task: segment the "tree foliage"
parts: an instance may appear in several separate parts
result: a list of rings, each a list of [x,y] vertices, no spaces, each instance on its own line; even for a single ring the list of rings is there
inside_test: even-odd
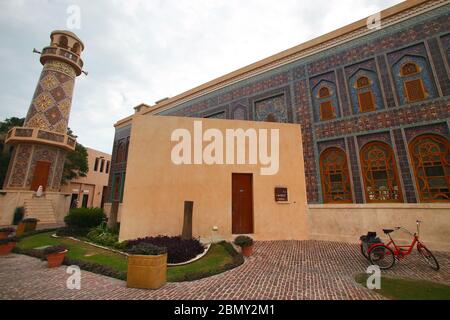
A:
[[[22,127],[25,120],[25,118],[10,117],[12,118],[7,118],[3,121],[0,121],[0,134],[3,133],[7,133],[11,128],[16,127]]]
[[[77,143],[74,151],[71,151],[67,153],[63,171],[62,183],[64,184],[68,182],[73,179],[80,177],[86,177],[89,169],[88,164],[88,156],[87,149],[81,144]]]

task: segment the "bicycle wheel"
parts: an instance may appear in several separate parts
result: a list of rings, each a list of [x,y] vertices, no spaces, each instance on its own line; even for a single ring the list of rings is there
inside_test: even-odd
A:
[[[390,269],[395,263],[395,255],[393,251],[389,248],[383,245],[379,245],[372,248],[369,252],[369,259],[372,264],[380,267],[380,269],[385,270]]]
[[[366,250],[364,245],[362,244],[364,243],[360,243],[360,250],[363,256],[368,260],[369,260],[369,258]]]
[[[420,254],[430,266],[430,267],[436,271],[438,271],[440,268],[439,264],[437,260],[434,256],[431,251],[427,249],[424,245],[420,244],[417,245],[417,250],[418,250]]]

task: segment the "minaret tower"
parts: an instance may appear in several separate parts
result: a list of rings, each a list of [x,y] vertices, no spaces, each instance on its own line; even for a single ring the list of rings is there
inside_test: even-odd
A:
[[[80,57],[84,47],[82,42],[73,32],[56,30],[50,34],[51,41],[50,46],[45,47],[42,51],[40,58],[43,68],[30,106],[23,127],[15,127],[8,132],[6,143],[14,146],[13,152],[4,184],[4,190],[29,190],[36,191],[41,185],[45,191],[59,191],[66,153],[75,148],[76,141],[66,134],[71,107],[75,78],[82,73],[83,63]]]

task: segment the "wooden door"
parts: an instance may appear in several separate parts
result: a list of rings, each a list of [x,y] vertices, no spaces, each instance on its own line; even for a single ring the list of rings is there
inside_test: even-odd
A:
[[[233,173],[232,176],[232,234],[249,234],[253,233],[253,197],[252,178],[252,174],[237,174]]]
[[[49,174],[51,162],[41,161],[37,161],[35,167],[33,179],[31,185],[31,190],[36,191],[38,190],[39,186],[43,185],[42,186],[44,191],[46,190]]]

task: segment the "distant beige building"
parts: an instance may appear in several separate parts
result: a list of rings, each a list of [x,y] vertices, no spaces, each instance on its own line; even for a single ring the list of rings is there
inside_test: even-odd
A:
[[[89,170],[87,176],[72,180],[66,185],[62,186],[61,191],[65,193],[71,194],[70,207],[103,207],[105,200],[107,186],[111,160],[111,155],[91,148],[87,148],[88,154],[88,162]]]

